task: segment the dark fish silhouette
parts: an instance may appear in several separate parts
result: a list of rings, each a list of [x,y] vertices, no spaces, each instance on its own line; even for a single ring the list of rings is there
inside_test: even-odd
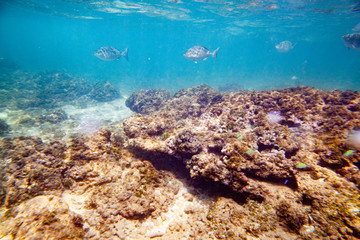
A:
[[[122,53],[117,49],[113,47],[109,47],[105,46],[107,47],[102,47],[95,52],[94,51],[94,56],[95,56],[102,60],[109,61],[118,60],[122,55],[127,61],[128,59],[128,48],[125,49]]]
[[[349,34],[342,36],[344,43],[349,49],[352,48],[360,50],[360,33],[351,33],[353,34]]]

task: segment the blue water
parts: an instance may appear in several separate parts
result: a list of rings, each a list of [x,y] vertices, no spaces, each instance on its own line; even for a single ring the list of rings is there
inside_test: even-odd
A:
[[[23,70],[36,72],[46,70],[63,71],[95,81],[109,80],[125,92],[129,92],[142,88],[165,88],[173,90],[205,83],[215,88],[235,82],[246,90],[252,89],[261,90],[305,85],[326,89],[360,89],[360,50],[346,48],[342,40],[343,35],[353,32],[353,28],[360,22],[360,12],[351,10],[355,8],[358,1],[347,0],[339,1],[292,0],[264,1],[259,0],[245,1],[159,1],[147,1],[37,0],[25,1],[19,0],[11,1],[0,1],[0,57],[13,61]],[[197,44],[204,46],[212,51],[220,47],[217,60],[210,57],[205,61],[194,63],[183,56],[185,51]],[[93,56],[94,51],[103,46],[114,46],[120,50],[129,49],[129,60],[103,61]],[[284,40],[291,41],[296,47],[287,53],[278,53],[274,46]]]

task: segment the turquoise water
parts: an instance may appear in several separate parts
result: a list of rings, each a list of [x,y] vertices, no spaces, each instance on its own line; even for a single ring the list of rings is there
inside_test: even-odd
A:
[[[249,1],[143,1],[39,0],[23,1],[19,0],[11,1],[0,2],[0,57],[11,61],[26,71],[39,71],[48,70],[63,71],[95,81],[109,80],[125,92],[129,92],[142,88],[165,88],[173,90],[205,83],[215,88],[229,84],[235,83],[246,89],[271,89],[304,85],[327,89],[360,89],[360,51],[346,48],[341,37],[346,34],[355,32],[351,30],[360,22],[360,12],[354,10],[358,1],[306,1],[298,0],[266,1],[257,0]],[[185,51],[197,44],[204,46],[212,51],[220,47],[217,60],[210,57],[205,61],[194,63],[183,56]],[[129,49],[129,62],[123,58],[110,62],[101,60],[92,55],[101,46],[113,46],[120,50]],[[287,53],[278,53],[274,46],[284,40],[291,41],[296,47]]]

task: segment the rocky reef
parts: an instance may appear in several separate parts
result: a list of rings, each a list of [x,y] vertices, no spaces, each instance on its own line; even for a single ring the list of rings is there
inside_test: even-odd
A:
[[[106,130],[102,130],[99,134],[90,138],[76,138],[66,145],[59,142],[44,143],[40,139],[26,138],[5,138],[0,142],[2,163],[0,171],[1,185],[1,213],[0,236],[9,236],[16,239],[44,239],[48,238],[65,239],[81,239],[85,238],[96,239],[106,239],[112,237],[114,230],[109,228],[114,222],[121,225],[118,221],[142,220],[151,216],[155,217],[168,210],[169,204],[179,190],[179,186],[171,174],[156,170],[151,163],[133,157],[124,150],[120,150],[121,144],[115,135]]]
[[[126,103],[136,114],[128,118],[111,131],[102,128],[96,135],[74,137],[70,142],[55,141],[47,143],[36,137],[14,137],[2,138],[0,142],[0,156],[2,160],[0,168],[0,236],[4,239],[219,239],[329,239],[360,239],[360,179],[359,175],[360,145],[360,93],[352,91],[327,91],[306,87],[267,91],[244,91],[220,93],[206,85],[180,90],[172,98],[166,90],[142,90],[133,94]]]
[[[203,85],[193,88],[181,90],[165,103],[163,107],[149,115],[136,115],[124,121],[124,132],[127,137],[127,147],[136,154],[144,156],[151,161],[155,161],[160,157],[183,163],[191,178],[200,178],[224,185],[241,196],[258,204],[274,209],[279,222],[283,222],[295,233],[302,234],[305,228],[311,228],[308,238],[314,239],[315,236],[327,237],[342,236],[345,229],[352,236],[360,237],[359,206],[359,149],[352,145],[350,138],[360,128],[359,93],[351,91],[326,91],[305,87],[260,92],[252,91],[220,94],[207,86]],[[275,199],[272,190],[281,186],[288,192]]]
[[[0,135],[5,136],[33,136],[40,137],[44,140],[59,140],[66,136],[76,132],[76,126],[84,115],[91,115],[98,116],[104,124],[120,121],[133,113],[125,107],[125,100],[117,89],[109,82],[99,81],[94,83],[82,78],[73,76],[63,72],[56,72],[46,71],[38,73],[32,73],[19,70],[6,68],[0,75]],[[115,110],[113,109],[117,109],[117,113],[112,117],[107,113]]]
[[[0,105],[0,107],[9,107],[15,109],[23,109],[40,107],[43,108],[53,108],[58,107],[64,104],[76,101],[89,102],[93,101],[98,102],[102,102],[111,101],[121,97],[120,92],[109,82],[101,82],[93,83],[83,78],[76,77],[63,72],[54,72],[48,71],[37,73],[31,73],[18,70],[13,72],[8,72],[0,74],[0,99],[3,100]]]
[[[162,107],[163,103],[167,101],[170,97],[170,95],[169,91],[160,89],[149,89],[147,90],[141,90],[137,92],[134,92],[126,101],[126,106],[130,108],[132,111],[144,114],[150,113],[159,110],[160,107]]]

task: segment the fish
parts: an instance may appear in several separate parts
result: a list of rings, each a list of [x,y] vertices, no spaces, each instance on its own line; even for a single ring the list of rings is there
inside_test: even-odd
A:
[[[220,48],[218,48],[212,52],[205,47],[196,45],[197,46],[191,47],[193,48],[188,49],[184,55],[184,57],[197,63],[198,60],[205,60],[210,56],[211,56],[216,59],[217,55],[217,51],[218,52]]]
[[[350,150],[346,151],[343,155],[344,156],[346,156],[346,157],[351,155],[352,154],[356,152],[355,150]]]
[[[247,154],[251,154],[255,151],[251,149],[250,149],[246,151]]]
[[[281,53],[286,53],[293,49],[295,45],[294,45],[289,41],[283,41],[279,43],[280,44],[275,45],[276,50]]]
[[[297,166],[294,166],[298,169],[306,169],[309,167],[304,163],[301,162],[295,165]]]
[[[345,35],[342,37],[345,45],[346,47],[347,45],[348,49],[352,48],[360,50],[360,33],[351,33],[353,34],[349,34]]]
[[[240,140],[244,138],[245,137],[241,135],[237,135],[236,138]]]
[[[110,61],[117,60],[122,56],[127,60],[128,60],[128,48],[127,48],[122,52],[121,52],[117,49],[115,47],[109,46],[104,46],[106,47],[101,47],[101,48],[94,52],[94,56],[95,56],[102,60],[106,61]]]

